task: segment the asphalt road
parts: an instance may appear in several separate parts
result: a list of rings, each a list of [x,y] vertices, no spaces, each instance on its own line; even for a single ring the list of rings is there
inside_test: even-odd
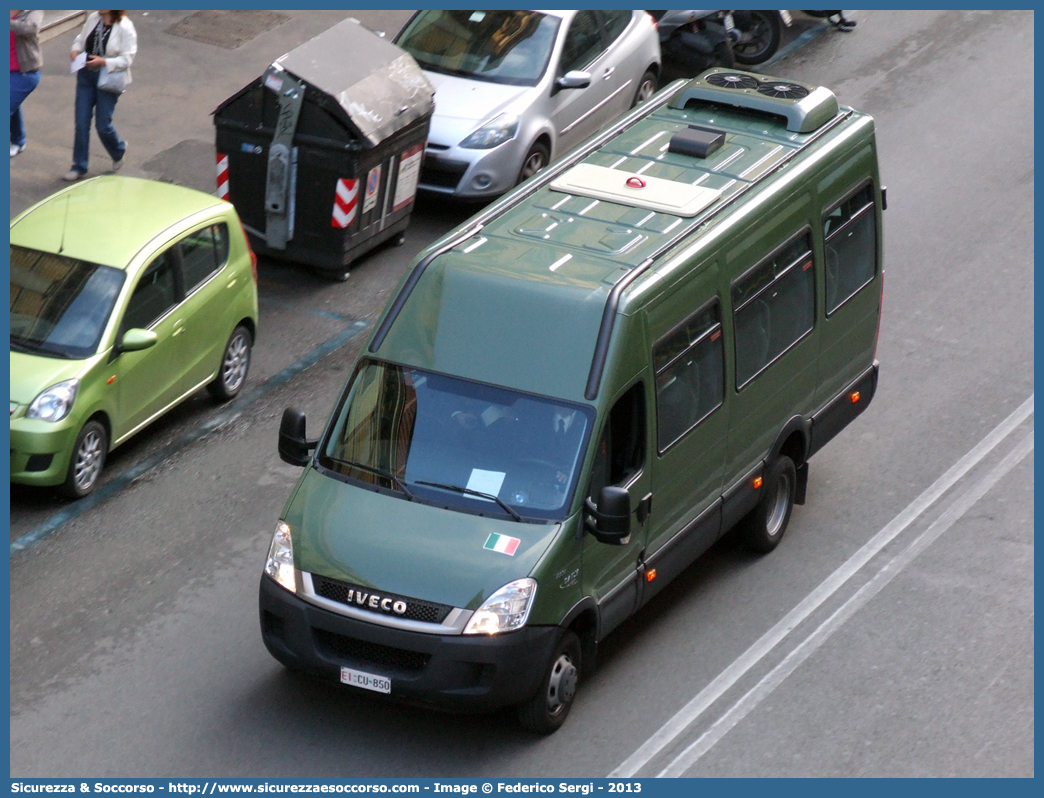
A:
[[[818,35],[773,65],[773,73],[831,87],[842,102],[874,114],[889,208],[885,215],[886,286],[879,347],[881,386],[869,410],[812,460],[808,502],[795,510],[785,542],[768,558],[749,557],[726,538],[606,641],[597,674],[583,685],[566,727],[549,739],[525,735],[510,714],[451,716],[410,709],[288,676],[261,645],[256,610],[257,581],[271,532],[298,472],[277,459],[274,439],[282,408],[292,404],[307,412],[312,430],[325,420],[366,333],[357,334],[312,367],[263,393],[206,436],[167,448],[218,412],[202,398],[113,458],[111,480],[155,456],[160,464],[11,558],[11,776],[444,776],[1033,776],[1033,18],[1031,12],[859,12],[856,32]],[[467,215],[430,201],[418,207],[406,249],[378,252],[344,284],[325,284],[286,266],[262,263],[262,336],[251,384],[260,385],[323,344],[375,318],[413,251]],[[187,12],[161,12],[169,16],[151,30],[154,80],[186,58],[210,109],[272,59],[164,38],[163,28]],[[173,130],[127,168],[154,177],[147,164],[176,162],[167,152],[201,152],[209,119],[190,121],[167,108]],[[68,507],[45,494],[12,490],[12,538],[30,533]],[[298,12],[262,40],[273,46],[326,29],[338,12]],[[42,170],[47,145],[39,141],[40,161],[12,164],[12,204],[33,186],[14,174],[19,168]],[[211,86],[218,63],[237,73],[224,84]]]

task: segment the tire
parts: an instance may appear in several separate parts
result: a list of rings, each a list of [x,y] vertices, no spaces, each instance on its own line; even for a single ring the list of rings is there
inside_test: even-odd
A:
[[[532,145],[523,161],[516,183],[516,185],[535,175],[549,164],[550,154],[548,147],[542,141],[537,141]]]
[[[780,454],[765,472],[762,489],[764,492],[757,506],[740,523],[745,545],[751,550],[758,553],[767,553],[776,548],[785,533],[793,508],[797,481],[796,468],[791,458]]]
[[[65,481],[59,491],[69,499],[80,499],[90,494],[96,486],[104,466],[108,448],[108,438],[106,429],[99,421],[92,419],[87,422],[79,432],[73,448]]]
[[[715,46],[712,55],[713,61],[713,65],[728,68],[734,68],[736,63],[735,58],[731,44],[726,41]]]
[[[251,357],[252,336],[245,326],[239,325],[234,330],[224,350],[217,376],[207,387],[212,396],[220,401],[229,401],[239,394],[245,384]]]
[[[518,719],[524,729],[539,734],[551,734],[561,727],[569,713],[574,701],[581,660],[580,640],[572,630],[563,630],[536,695],[518,707]]]
[[[732,44],[736,63],[746,65],[755,65],[765,62],[778,51],[782,36],[782,22],[777,11],[767,11],[753,10],[733,13],[737,28],[741,34],[740,41]]]
[[[654,70],[648,69],[643,75],[640,80],[631,105],[632,108],[646,101],[655,94],[657,87],[657,75]]]

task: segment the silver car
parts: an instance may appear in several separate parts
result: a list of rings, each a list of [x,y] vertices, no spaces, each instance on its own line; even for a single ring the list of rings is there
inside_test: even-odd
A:
[[[654,21],[645,11],[468,11],[424,10],[417,13],[396,36],[395,43],[412,54],[436,89],[435,106],[420,178],[420,188],[463,198],[483,198],[502,194],[655,92],[661,64],[659,43]]]

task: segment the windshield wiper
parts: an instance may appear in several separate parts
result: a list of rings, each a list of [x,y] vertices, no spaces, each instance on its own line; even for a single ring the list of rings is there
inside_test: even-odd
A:
[[[404,482],[391,472],[387,472],[380,469],[352,461],[342,460],[337,461],[350,467],[359,469],[389,480],[393,482],[409,500],[414,501],[413,493],[409,491]]]
[[[478,491],[464,487],[433,482],[423,481],[416,481],[415,484],[429,486],[455,492],[462,494],[476,496],[494,501],[517,521],[522,522],[524,518],[514,510],[504,501],[495,495]]]

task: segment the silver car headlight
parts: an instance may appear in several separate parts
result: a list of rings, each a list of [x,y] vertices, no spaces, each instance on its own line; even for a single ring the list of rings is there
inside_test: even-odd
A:
[[[500,588],[490,596],[472,616],[464,630],[464,634],[482,634],[493,635],[522,628],[526,622],[536,593],[537,583],[533,578],[523,578],[511,582]]]
[[[290,526],[284,521],[278,521],[269,550],[264,569],[266,574],[290,592],[296,592],[296,586],[294,566],[293,549]]]
[[[27,410],[26,417],[51,422],[57,422],[67,417],[73,406],[77,394],[79,379],[71,379],[53,385],[38,395],[32,402]]]
[[[511,139],[516,135],[519,125],[519,120],[516,115],[506,113],[500,115],[483,125],[464,139],[459,146],[468,149],[489,149],[497,146]]]

